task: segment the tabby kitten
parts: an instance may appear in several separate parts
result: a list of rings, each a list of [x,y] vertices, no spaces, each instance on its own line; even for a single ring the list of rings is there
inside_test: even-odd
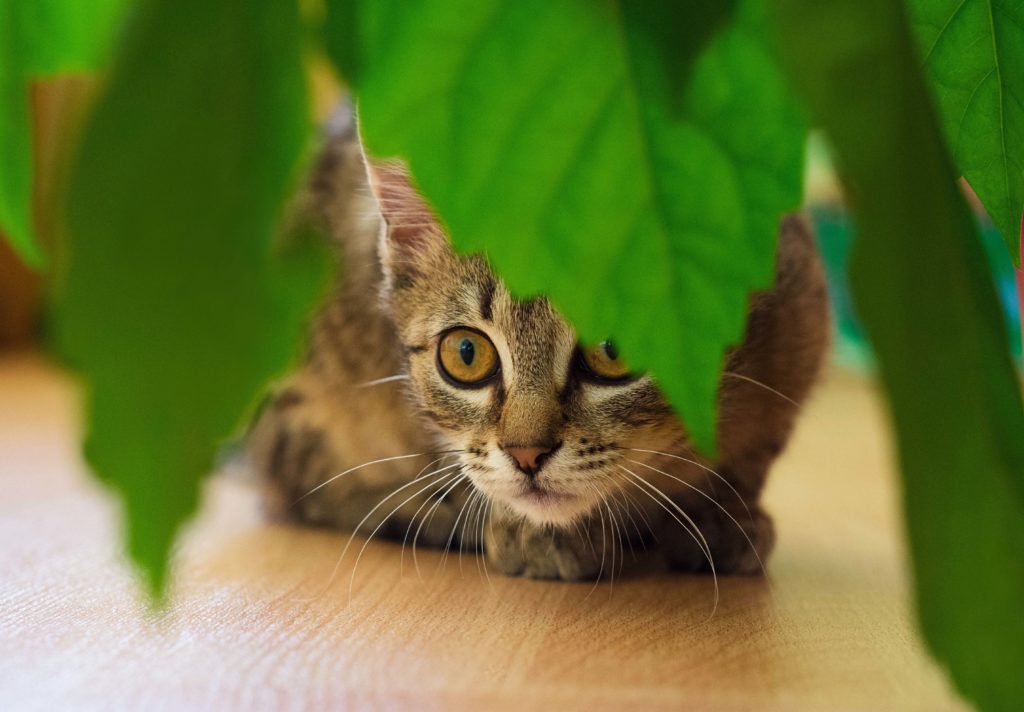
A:
[[[799,218],[782,220],[774,289],[752,297],[745,339],[728,357],[719,397],[719,460],[709,463],[691,448],[685,429],[651,378],[631,372],[612,342],[580,344],[572,327],[544,297],[516,300],[480,256],[456,255],[437,219],[398,162],[365,163],[351,123],[327,144],[297,213],[329,234],[340,253],[346,276],[314,322],[307,361],[275,391],[249,436],[249,453],[285,511],[301,520],[431,545],[483,549],[491,566],[505,574],[569,580],[608,576],[623,546],[657,547],[672,565],[686,571],[757,573],[774,543],[773,524],[758,503],[769,466],[784,446],[823,359],[828,333],[826,290],[813,242]]]

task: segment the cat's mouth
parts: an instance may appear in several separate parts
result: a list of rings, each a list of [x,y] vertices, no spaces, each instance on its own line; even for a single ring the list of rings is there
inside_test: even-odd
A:
[[[558,504],[567,502],[577,498],[572,495],[558,492],[542,487],[536,484],[531,482],[519,496],[519,499],[535,504],[546,504],[544,503]]]
[[[510,505],[517,510],[535,522],[544,523],[561,524],[572,520],[588,507],[581,497],[541,486],[534,482],[530,482],[511,498]]]

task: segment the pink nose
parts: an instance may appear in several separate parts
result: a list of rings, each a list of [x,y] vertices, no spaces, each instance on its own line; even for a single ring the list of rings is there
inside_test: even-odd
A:
[[[503,446],[503,450],[509,455],[519,470],[528,475],[534,475],[541,469],[544,463],[558,446]]]

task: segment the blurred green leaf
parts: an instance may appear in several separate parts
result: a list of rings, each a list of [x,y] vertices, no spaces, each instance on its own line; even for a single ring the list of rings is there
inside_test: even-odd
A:
[[[162,591],[167,556],[176,530],[195,506],[200,477],[211,467],[218,439],[228,435],[266,378],[283,368],[300,338],[302,317],[323,283],[322,263],[294,256],[282,262],[272,259],[274,226],[293,181],[309,128],[300,55],[297,3],[272,0],[155,0],[144,5],[85,133],[73,173],[68,208],[69,234],[57,307],[59,344],[64,355],[85,375],[89,396],[87,458],[100,477],[121,492],[125,507],[131,554],[142,566],[155,592]]]
[[[856,305],[874,343],[897,432],[920,621],[926,641],[966,696],[987,710],[1015,709],[1024,697],[1024,614],[1024,415],[1019,382],[1007,352],[1005,326],[974,221],[957,187],[901,6],[888,0],[779,0],[781,39],[794,77],[831,141],[858,229],[851,269]]]
[[[1020,263],[1020,241],[1022,214],[1024,210],[1024,4],[986,0],[908,0],[918,46],[922,54],[948,142],[958,169],[974,189],[1002,234],[1016,265]]]
[[[31,79],[64,72],[93,70],[103,65],[109,53],[113,38],[122,18],[125,0],[0,0],[0,226],[6,233],[15,249],[28,264],[38,267],[43,264],[43,255],[37,244],[32,224],[32,141],[29,112],[29,88]]]
[[[635,3],[564,0],[442,0],[362,2],[355,12],[345,0],[328,0],[329,14],[343,13],[342,19],[328,20],[329,46],[340,47],[353,35],[344,18],[358,19],[358,72],[350,72],[351,52],[334,54],[344,73],[355,81],[364,138],[372,155],[407,157],[420,187],[444,219],[458,248],[484,252],[517,294],[547,292],[589,341],[613,335],[631,363],[651,370],[680,411],[694,440],[706,453],[714,450],[715,404],[724,348],[741,340],[749,290],[770,286],[779,215],[800,203],[804,127],[766,45],[761,0],[744,0],[724,30],[711,32],[733,2],[663,6]]]

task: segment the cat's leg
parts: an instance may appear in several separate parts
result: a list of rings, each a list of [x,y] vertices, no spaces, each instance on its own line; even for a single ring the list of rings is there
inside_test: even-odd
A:
[[[773,522],[756,501],[741,500],[731,491],[719,491],[712,501],[693,494],[672,496],[673,506],[667,506],[672,515],[665,511],[658,513],[657,519],[659,548],[670,566],[677,570],[692,572],[709,573],[713,570],[717,574],[758,574],[764,572],[764,565],[775,543],[775,532]],[[683,516],[683,511],[693,523]]]
[[[484,547],[488,564],[505,575],[568,581],[594,580],[612,576],[622,564],[624,547],[632,545],[633,541],[622,520],[602,511],[603,516],[591,515],[570,526],[538,525],[497,505],[487,524],[484,535]]]
[[[714,474],[729,483],[705,490],[718,504],[690,491],[673,496],[674,501],[691,516],[705,539],[716,573],[761,573],[776,540],[773,522],[760,506],[760,494],[769,469],[789,439],[800,405],[804,402],[825,357],[829,332],[828,305],[825,278],[810,231],[802,219],[792,216],[783,220],[780,231],[774,288],[753,297],[743,345],[730,353],[719,392],[719,413],[731,414],[721,420],[718,438],[721,459]],[[711,565],[701,545],[673,518],[662,512],[659,540],[670,565],[685,571],[710,571]]]
[[[775,529],[771,519],[756,503],[748,509],[727,507],[725,512],[709,506],[690,507],[688,512],[699,534],[694,533],[692,526],[681,516],[684,526],[666,514],[662,530],[658,535],[658,542],[670,566],[678,571],[711,574],[713,564],[717,575],[764,573],[764,564],[775,543]],[[684,504],[693,505],[692,499]]]

